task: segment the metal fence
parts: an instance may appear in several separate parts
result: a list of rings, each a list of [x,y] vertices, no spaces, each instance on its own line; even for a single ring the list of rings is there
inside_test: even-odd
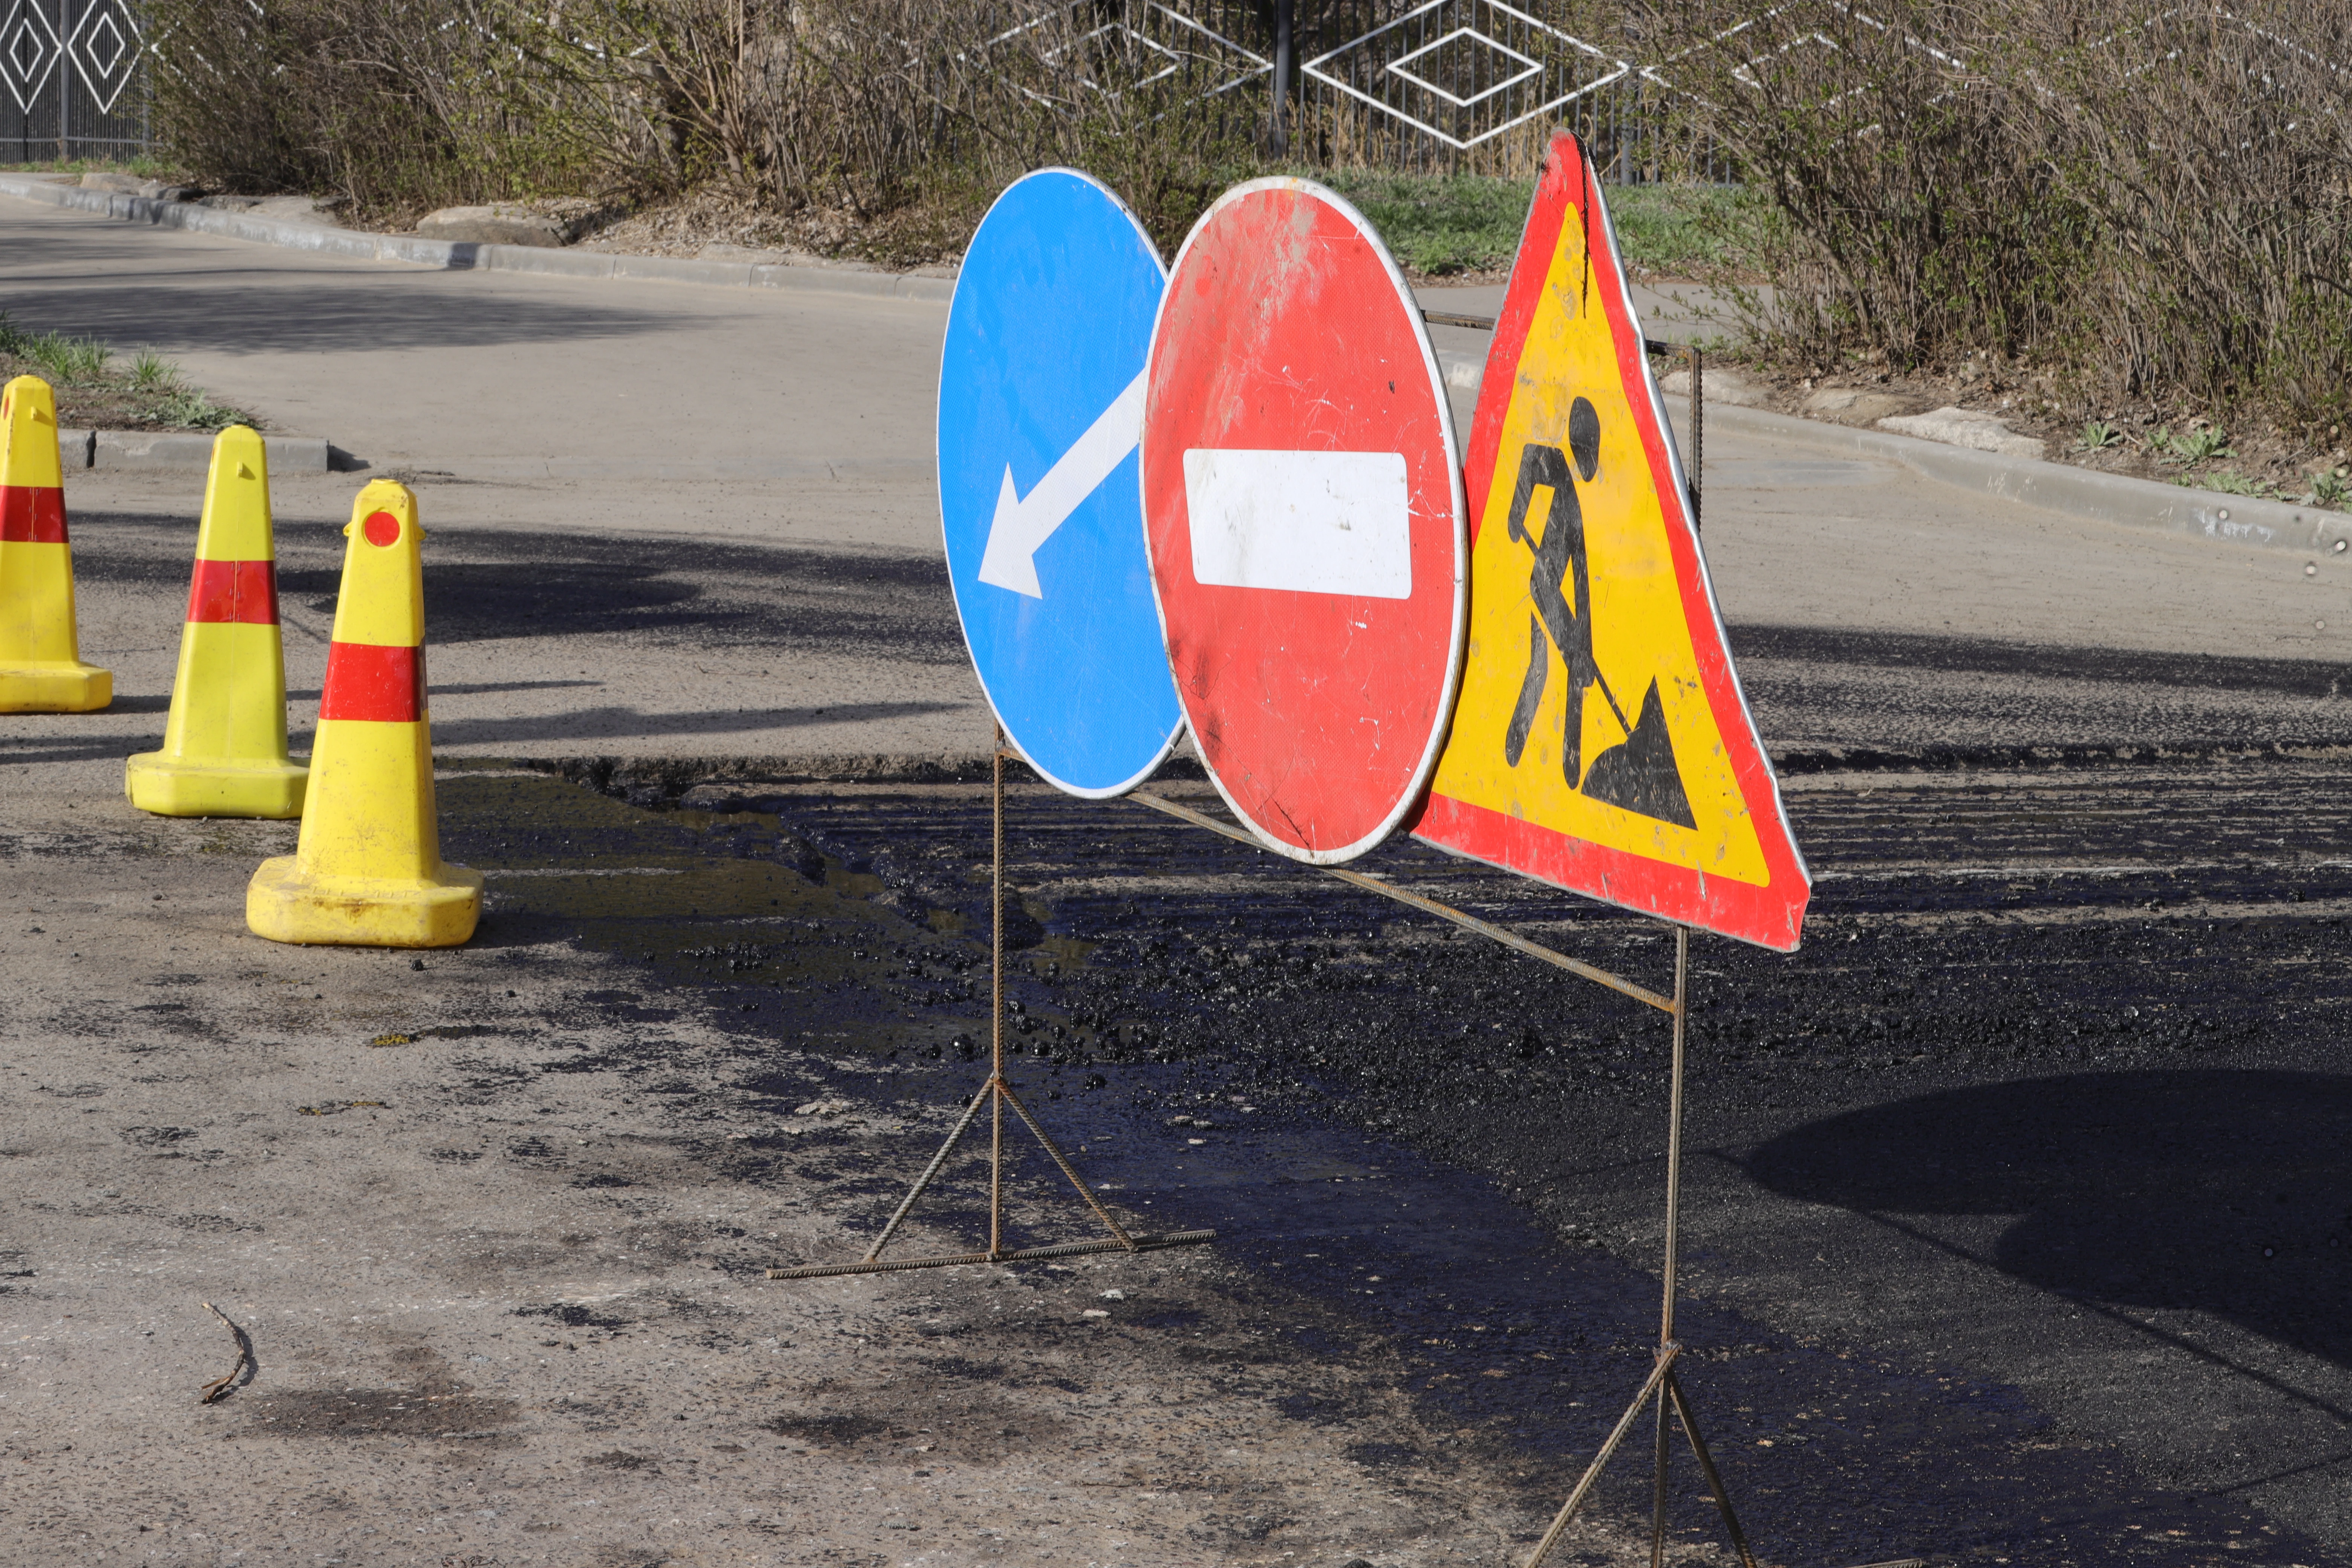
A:
[[[1199,96],[1216,99],[1240,124],[1278,132],[1285,154],[1301,163],[1517,174],[1531,172],[1551,125],[1577,129],[1614,179],[1628,183],[1666,177],[1723,178],[1721,159],[1675,131],[1674,96],[1614,33],[1617,8],[1586,0],[1036,0],[1034,21],[1071,24],[1113,91],[1181,79]],[[0,162],[126,158],[153,146],[150,78],[160,58],[137,0],[0,0]],[[1278,72],[1290,87],[1277,108],[1273,86]]]
[[[1191,96],[1219,100],[1240,123],[1264,133],[1282,154],[1304,163],[1351,164],[1418,171],[1457,170],[1523,174],[1533,172],[1552,126],[1577,130],[1612,179],[1727,178],[1727,162],[1683,126],[1676,98],[1623,32],[1621,7],[1579,0],[1039,0],[1036,23],[1053,20],[1086,41],[1100,89],[1114,94],[1148,84],[1180,80]],[[1290,87],[1276,104],[1276,80]]]
[[[0,0],[0,161],[22,163],[72,159],[120,159],[145,153],[152,143],[147,74],[152,62],[146,32],[135,6],[123,0]]]
[[[1300,126],[1318,139],[1311,152],[1333,160],[1402,168],[1466,168],[1498,174],[1530,174],[1553,127],[1564,124],[1580,133],[1600,167],[1622,183],[1692,173],[1663,132],[1672,117],[1672,95],[1644,72],[1614,13],[1565,0],[1416,0],[1357,10],[1346,37],[1327,26],[1298,68],[1297,89]]]

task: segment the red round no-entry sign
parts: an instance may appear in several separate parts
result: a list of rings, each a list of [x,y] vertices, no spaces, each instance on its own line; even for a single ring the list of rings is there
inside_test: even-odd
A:
[[[1465,507],[1444,384],[1416,303],[1371,226],[1339,196],[1307,181],[1270,177],[1234,186],[1201,218],[1179,252],[1150,345],[1140,469],[1152,578],[1178,690],[1202,757],[1228,805],[1272,848],[1311,864],[1347,861],[1383,842],[1418,798],[1444,736],[1461,663],[1466,605]]]

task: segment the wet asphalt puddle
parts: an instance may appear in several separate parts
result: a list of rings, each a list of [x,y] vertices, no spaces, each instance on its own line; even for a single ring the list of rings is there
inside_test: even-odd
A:
[[[1984,1257],[2000,1278],[2107,1313],[2198,1309],[2333,1369],[2352,1364],[2351,1081],[2344,1078],[2342,922],[2352,905],[2346,767],[2274,763],[1958,777],[1847,773],[1795,780],[1789,801],[1820,881],[1804,952],[1783,958],[1707,939],[1693,945],[1694,1290],[1679,1314],[1689,1383],[1751,1532],[1774,1560],[1859,1563],[1919,1550],[1962,1562],[2321,1563],[2329,1550],[2279,1526],[2240,1492],[2166,1483],[2116,1424],[2054,1416],[1965,1342],[1940,1359],[1873,1318],[1733,1307],[1730,1277],[1757,1261],[1707,1237],[1752,1193],[1855,1214],[2000,1215]],[[1561,1493],[1644,1374],[1654,1336],[1664,1024],[1646,1010],[1375,897],[1128,804],[1076,802],[1032,786],[1013,790],[1008,814],[1008,1047],[1013,1079],[1093,1182],[1143,1230],[1207,1226],[1292,1350],[1347,1365],[1390,1360],[1444,1455],[1368,1442],[1352,1458],[1402,1477],[1465,1462],[1511,1480],[1531,1510]],[[658,1052],[557,1062],[619,1072],[682,1121],[772,1115],[777,1131],[729,1144],[727,1174],[775,1188],[808,1188],[870,1236],[979,1079],[987,1044],[989,797],[980,787],[702,787],[656,810],[547,779],[486,775],[442,783],[445,851],[489,873],[488,942],[569,937],[638,966],[642,984],[579,999],[599,1019],[657,1021],[692,1008],[730,1029],[740,1072],[725,1089],[666,1079]],[[1672,957],[1664,929],[1404,843],[1362,867],[1661,989]],[[1023,1136],[1014,1244],[1086,1238],[1090,1222]],[[920,1212],[945,1233],[985,1235],[981,1136]],[[802,1110],[829,1098],[906,1118],[898,1137],[856,1137]],[[1366,1414],[1364,1384],[1287,1402],[1297,1420],[1343,1430]],[[1610,1515],[1646,1513],[1646,1464],[1628,1456],[1600,1494]],[[1676,1521],[1693,1543],[1710,1538],[1709,1510],[1686,1489]],[[2255,1472],[2326,1458],[2305,1451],[2250,1457]]]

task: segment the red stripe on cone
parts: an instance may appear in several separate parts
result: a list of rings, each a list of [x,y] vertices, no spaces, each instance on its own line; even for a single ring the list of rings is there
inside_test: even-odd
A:
[[[63,544],[68,542],[63,489],[50,487],[0,486],[0,542],[33,542]]]
[[[215,561],[199,559],[195,562],[186,620],[192,623],[236,623],[275,625],[278,623],[274,563],[267,561]]]
[[[320,720],[406,722],[419,721],[425,710],[425,668],[422,647],[393,647],[337,641],[331,644],[320,714]]]

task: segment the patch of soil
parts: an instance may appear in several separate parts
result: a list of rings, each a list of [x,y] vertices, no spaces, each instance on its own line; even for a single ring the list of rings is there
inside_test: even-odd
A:
[[[1508,286],[1511,274],[1509,265],[1486,268],[1465,268],[1433,273],[1400,262],[1400,267],[1410,284],[1415,287],[1457,288]],[[1649,280],[1637,275],[1636,281]]]

